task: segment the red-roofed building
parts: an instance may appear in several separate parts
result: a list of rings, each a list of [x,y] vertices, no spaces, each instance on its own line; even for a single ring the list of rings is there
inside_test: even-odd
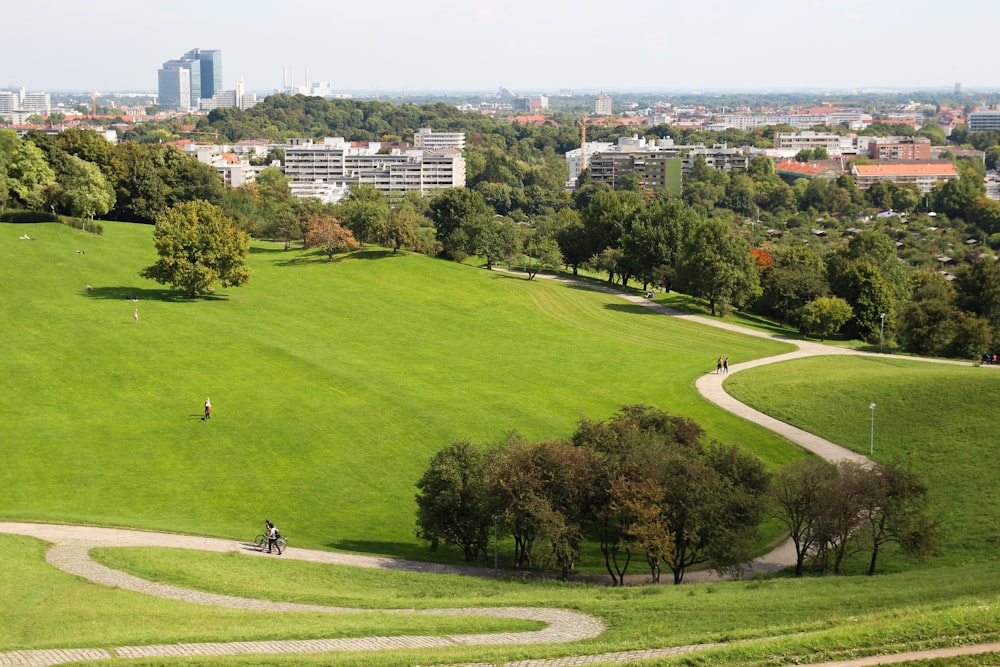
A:
[[[914,162],[910,163],[855,165],[851,168],[851,173],[858,188],[867,189],[876,183],[882,181],[889,181],[898,185],[914,183],[922,194],[929,193],[936,183],[959,178],[959,174],[952,163],[946,161],[938,162]]]
[[[778,175],[788,180],[799,178],[813,179],[819,177],[835,179],[842,171],[838,160],[823,160],[808,162],[799,162],[792,159],[776,162],[775,169]]]

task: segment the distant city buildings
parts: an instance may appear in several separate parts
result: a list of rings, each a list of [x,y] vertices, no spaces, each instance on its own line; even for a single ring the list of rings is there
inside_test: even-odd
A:
[[[595,115],[608,116],[612,115],[612,99],[609,95],[602,93],[597,96],[595,103]]]
[[[203,50],[195,48],[186,53],[180,58],[164,62],[158,73],[159,105],[164,108],[179,111],[190,111],[199,109],[201,99],[211,99],[222,88],[222,55],[220,50]]]
[[[435,132],[429,128],[421,128],[415,132],[414,139],[414,148],[420,150],[456,149],[461,150],[465,150],[465,134],[462,132]]]
[[[730,148],[725,144],[718,144],[710,147],[702,144],[690,145],[675,145],[671,138],[660,139],[650,143],[643,136],[620,137],[615,145],[605,142],[589,142],[586,146],[586,165],[590,170],[590,178],[592,183],[604,183],[616,189],[631,173],[637,176],[642,187],[653,189],[664,189],[674,194],[680,193],[683,174],[688,172],[700,156],[709,167],[724,170],[745,170],[750,160],[747,150],[740,148]],[[584,150],[574,149],[564,155],[570,171],[569,186],[573,187],[583,165]]]
[[[1000,110],[981,110],[969,113],[967,127],[970,132],[975,132],[993,130],[1000,130]]]
[[[0,91],[0,117],[8,119],[15,123],[22,123],[28,116],[35,115],[46,117],[51,113],[51,97],[49,93],[38,92],[32,93],[26,93],[24,88],[13,90],[9,89]]]

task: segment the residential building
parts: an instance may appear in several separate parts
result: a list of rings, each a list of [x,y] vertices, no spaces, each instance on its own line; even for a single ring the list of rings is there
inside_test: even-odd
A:
[[[643,187],[654,188],[665,188],[669,191],[679,193],[682,174],[689,172],[700,156],[709,167],[724,170],[746,170],[750,157],[744,148],[729,148],[725,143],[708,147],[702,144],[681,146],[675,145],[672,139],[660,139],[650,145],[643,136],[619,137],[617,144],[607,149],[588,152],[587,164],[590,168],[591,182],[605,183],[615,188],[625,174],[636,172]],[[567,163],[571,165],[577,154],[578,148],[566,154]]]
[[[879,181],[889,181],[898,185],[915,184],[922,195],[930,192],[936,183],[959,178],[959,174],[953,164],[947,161],[938,162],[906,162],[894,164],[882,164],[854,165],[851,170],[851,174],[856,184],[859,189],[867,189]]]
[[[609,95],[602,93],[597,96],[595,103],[595,115],[609,116],[612,115],[612,99]]]
[[[18,95],[11,91],[0,91],[0,116],[9,116],[9,114],[15,110],[20,108],[20,99]]]
[[[931,144],[930,139],[923,137],[875,137],[870,139],[868,146],[868,152],[873,159],[880,160],[921,160],[925,161],[931,159]]]
[[[239,79],[235,90],[219,90],[213,95],[211,99],[201,99],[199,107],[202,111],[207,111],[218,108],[228,108],[235,107],[241,109],[247,109],[256,105],[258,101],[255,93],[245,93],[244,83],[243,79]]]
[[[994,130],[1000,130],[1000,110],[983,110],[979,111],[974,111],[968,114],[968,130],[971,132]]]
[[[575,183],[581,172],[585,167],[583,161],[598,153],[611,150],[614,144],[607,142],[586,142],[586,144],[580,148],[574,149],[565,153],[565,159],[569,170],[568,183],[569,189],[575,188]]]
[[[48,116],[51,112],[51,98],[49,93],[26,93],[21,104],[21,108],[25,111],[43,116]]]
[[[384,192],[414,191],[425,192],[440,188],[465,187],[465,161],[458,149],[418,150],[381,152],[382,146],[379,142],[353,144],[340,137],[326,138],[320,145],[309,139],[296,139],[283,146],[285,153],[285,175],[295,182],[314,183],[369,183]]]
[[[413,144],[415,149],[426,150],[453,149],[464,150],[466,138],[464,132],[435,132],[430,128],[421,128],[416,131]]]
[[[782,132],[775,133],[774,140],[774,148],[778,150],[787,150],[797,152],[804,149],[812,150],[818,148],[823,148],[831,155],[841,153],[841,136],[837,134],[811,131],[803,131],[794,133]]]

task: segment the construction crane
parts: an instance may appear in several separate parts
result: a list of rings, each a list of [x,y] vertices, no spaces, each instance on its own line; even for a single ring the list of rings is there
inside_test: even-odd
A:
[[[97,101],[102,95],[98,92],[94,92],[91,94],[92,102],[92,112],[93,116],[97,117]]]

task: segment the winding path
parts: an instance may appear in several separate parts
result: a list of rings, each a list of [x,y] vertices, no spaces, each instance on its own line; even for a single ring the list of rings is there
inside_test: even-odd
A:
[[[545,622],[546,628],[530,632],[435,636],[411,636],[245,642],[227,642],[97,648],[26,650],[0,653],[0,666],[37,667],[68,662],[120,658],[160,658],[246,654],[284,654],[510,644],[545,644],[571,642],[597,637],[606,629],[602,621],[586,614],[556,609],[507,607],[503,608],[404,609],[380,610],[388,613],[434,615],[487,616]],[[373,610],[277,602],[208,593],[149,581],[96,563],[88,556],[91,548],[137,546],[168,547],[217,552],[242,552],[254,556],[266,556],[248,545],[221,539],[96,527],[0,522],[0,532],[34,537],[54,545],[46,552],[46,561],[53,566],[98,584],[191,603],[252,610],[293,612],[354,613]],[[698,392],[720,407],[771,430],[830,461],[848,459],[866,462],[867,457],[767,416],[730,397],[722,387],[727,374],[708,373],[695,381]],[[819,355],[873,355],[868,353],[775,336],[709,318],[679,313],[645,298],[610,288],[596,287],[662,313],[747,335],[782,340],[798,347],[791,353],[730,365],[729,374],[766,364]],[[283,557],[313,562],[420,572],[492,575],[488,569],[441,565],[376,557],[292,548]],[[507,663],[507,667],[572,667],[602,663],[623,663],[679,655],[725,644],[706,644]],[[883,664],[918,659],[1000,651],[1000,643],[878,657],[826,664],[831,667]],[[775,571],[795,564],[794,549],[789,541],[751,563],[751,572]],[[688,580],[714,579],[712,573],[689,573]],[[962,363],[924,359],[940,363]]]

